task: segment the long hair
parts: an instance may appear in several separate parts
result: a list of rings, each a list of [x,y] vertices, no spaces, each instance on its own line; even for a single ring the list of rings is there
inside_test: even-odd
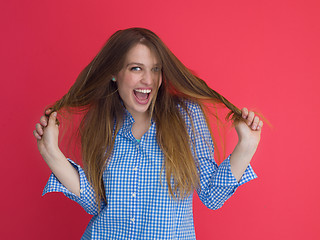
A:
[[[193,74],[184,66],[166,46],[156,34],[149,30],[141,28],[131,28],[120,30],[113,34],[93,60],[82,71],[66,95],[49,107],[54,111],[64,110],[70,113],[76,111],[85,112],[79,127],[82,160],[87,177],[94,189],[99,209],[101,200],[107,202],[103,180],[103,175],[108,159],[112,153],[116,136],[120,128],[124,113],[116,83],[111,80],[112,76],[117,74],[122,68],[128,51],[138,43],[147,45],[158,57],[162,64],[162,83],[150,106],[150,112],[156,124],[157,141],[165,156],[164,166],[170,195],[174,197],[185,197],[192,193],[200,184],[199,176],[196,163],[192,154],[192,149],[185,122],[177,108],[178,104],[188,111],[184,100],[189,99],[199,104],[201,108],[205,108],[204,101],[222,104],[231,110],[225,119],[229,118],[234,122],[242,119],[240,110],[218,93],[212,89],[202,80]],[[170,183],[172,177],[174,181],[174,186]]]

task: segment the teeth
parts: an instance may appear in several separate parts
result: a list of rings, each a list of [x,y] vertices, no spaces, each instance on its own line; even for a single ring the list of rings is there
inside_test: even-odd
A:
[[[144,93],[150,93],[151,91],[152,90],[142,89],[136,89],[133,91]]]

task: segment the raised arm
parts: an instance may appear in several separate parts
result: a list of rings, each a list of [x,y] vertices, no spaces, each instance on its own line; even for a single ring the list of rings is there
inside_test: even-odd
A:
[[[233,173],[230,161],[233,154],[236,155],[237,151],[242,150],[240,147],[236,147],[235,151],[230,155],[218,166],[214,159],[214,147],[210,132],[206,122],[205,117],[199,105],[193,103],[187,102],[188,108],[191,114],[191,118],[193,122],[194,132],[189,117],[185,116],[186,121],[189,134],[192,143],[194,143],[194,148],[195,152],[194,155],[196,160],[197,160],[200,177],[200,187],[196,189],[200,199],[204,205],[211,209],[217,209],[221,207],[227,199],[231,197],[239,186],[257,177],[249,163],[252,157],[244,165],[242,162],[242,153],[240,156],[233,158],[234,163],[240,163],[240,170],[235,166],[232,168],[240,173],[236,178]],[[245,167],[244,171],[242,173],[242,167]]]
[[[40,123],[36,123],[36,129],[32,132],[37,140],[37,145],[40,153],[47,164],[54,174],[63,185],[71,192],[80,197],[80,179],[78,171],[73,167],[64,155],[60,150],[58,145],[58,141],[59,129],[57,124],[56,126],[56,119],[57,113],[53,112],[51,115],[49,109],[45,112],[50,115],[50,117],[42,116],[40,119]]]
[[[258,146],[260,140],[261,130],[263,123],[258,116],[255,116],[254,112],[250,111],[246,108],[241,109],[242,116],[247,122],[239,122],[235,127],[236,131],[238,135],[238,142],[234,150],[231,155],[230,160],[231,170],[238,182],[247,168]]]

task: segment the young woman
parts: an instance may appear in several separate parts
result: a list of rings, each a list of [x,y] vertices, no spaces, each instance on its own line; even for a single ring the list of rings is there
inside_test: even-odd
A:
[[[48,109],[37,124],[34,133],[41,154],[53,173],[50,177],[43,194],[50,192],[63,192],[66,196],[80,204],[88,213],[94,215],[81,239],[195,239],[192,208],[193,193],[195,189],[202,202],[210,209],[220,208],[239,186],[257,177],[249,164],[258,146],[263,122],[252,112],[244,108],[240,110],[215,91],[208,87],[206,83],[194,75],[182,64],[153,32],[140,28],[131,28],[114,33],[93,60],[81,73],[69,92]],[[231,110],[229,116],[234,124],[239,140],[233,152],[218,167],[213,158],[214,145],[204,109],[207,102],[214,104],[222,104]],[[84,168],[64,156],[58,145],[58,137],[59,131],[56,113],[62,110],[69,112],[80,111],[84,113],[79,129],[81,140],[81,151]]]

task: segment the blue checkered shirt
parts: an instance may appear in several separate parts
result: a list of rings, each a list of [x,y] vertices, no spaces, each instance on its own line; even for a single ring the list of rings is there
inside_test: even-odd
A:
[[[192,203],[193,194],[182,200],[174,200],[169,193],[164,171],[160,171],[165,159],[156,139],[156,126],[153,120],[149,129],[138,142],[134,137],[131,130],[134,120],[129,112],[125,111],[124,122],[115,140],[114,151],[105,171],[103,177],[108,204],[102,203],[100,212],[98,211],[93,189],[87,179],[83,170],[79,165],[68,159],[80,175],[80,198],[64,187],[52,173],[43,191],[43,195],[49,192],[61,192],[69,198],[81,205],[89,214],[93,215],[81,239],[163,239],[167,240],[174,239],[190,240],[195,238]],[[195,141],[195,148],[196,154],[192,151],[199,165],[198,170],[200,174],[200,189],[196,189],[201,202],[210,209],[219,209],[239,186],[257,177],[249,164],[239,183],[231,172],[230,163],[230,155],[218,166],[215,162],[213,156],[213,143],[201,108],[193,102],[185,101],[193,121],[195,132],[192,131],[192,124],[186,112],[179,105],[178,107],[185,121],[191,141]]]

